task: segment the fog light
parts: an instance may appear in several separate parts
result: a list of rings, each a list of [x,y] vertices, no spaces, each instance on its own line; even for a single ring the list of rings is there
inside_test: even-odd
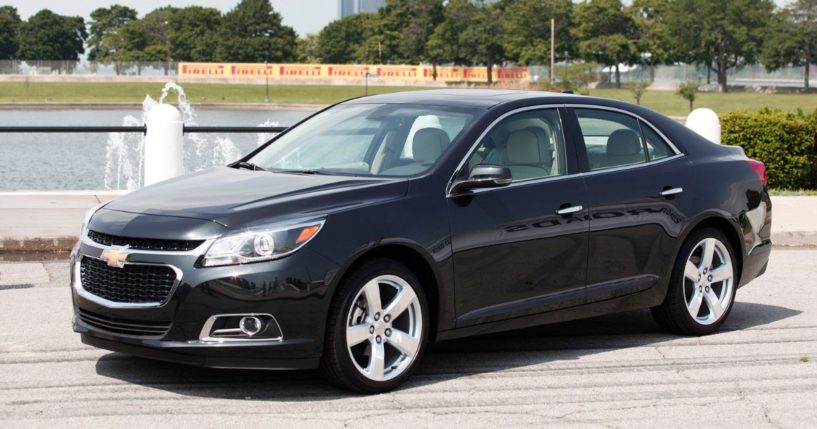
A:
[[[240,331],[248,336],[253,336],[257,334],[263,329],[263,323],[258,317],[252,316],[240,318],[239,327]]]

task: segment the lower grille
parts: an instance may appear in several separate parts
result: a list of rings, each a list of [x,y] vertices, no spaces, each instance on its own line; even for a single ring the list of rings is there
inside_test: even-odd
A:
[[[94,313],[83,309],[79,309],[78,318],[87,325],[113,333],[137,336],[162,336],[169,330],[171,322],[139,321],[126,319],[112,318]]]
[[[81,260],[80,267],[80,277],[83,289],[87,292],[96,296],[115,303],[134,304],[160,304],[166,301],[172,289],[176,279],[176,274],[174,270],[166,266],[141,265],[127,264],[122,268],[108,266],[106,262],[86,257]]]

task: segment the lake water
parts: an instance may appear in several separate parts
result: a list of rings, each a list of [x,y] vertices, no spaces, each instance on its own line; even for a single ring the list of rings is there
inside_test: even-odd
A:
[[[122,188],[126,185],[106,177],[106,166],[110,177],[109,135],[105,133],[47,133],[0,133],[0,191],[23,190],[93,190]],[[0,111],[0,126],[53,126],[57,125],[74,126],[118,126],[123,124],[123,118],[129,115],[141,120],[142,110],[32,110]],[[269,137],[252,134],[208,134],[185,137],[185,170],[197,169],[218,163],[225,163],[226,158],[237,158],[257,147],[259,141]],[[285,126],[291,125],[311,113],[307,111],[288,111],[280,110],[258,111],[216,110],[196,110],[195,124],[203,126],[257,126],[263,124]],[[220,156],[207,156],[217,151]],[[132,152],[128,157],[137,158]]]

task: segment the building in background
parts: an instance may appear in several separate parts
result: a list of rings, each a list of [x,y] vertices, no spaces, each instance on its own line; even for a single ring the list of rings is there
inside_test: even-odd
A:
[[[338,18],[341,18],[359,13],[370,13],[377,12],[379,8],[384,6],[387,0],[338,0]]]

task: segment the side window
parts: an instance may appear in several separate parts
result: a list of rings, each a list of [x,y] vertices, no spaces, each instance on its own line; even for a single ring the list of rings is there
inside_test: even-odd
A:
[[[641,128],[643,132],[647,149],[648,156],[650,161],[658,160],[664,158],[669,157],[673,152],[663,139],[649,126],[641,121]]]
[[[637,120],[630,116],[604,110],[582,109],[577,109],[576,113],[583,137],[591,170],[595,170],[632,164],[645,163],[646,159],[639,125]]]
[[[528,180],[565,174],[565,163],[564,140],[559,115],[557,109],[545,109],[519,113],[506,118],[494,127],[482,140],[477,148],[472,154],[467,163],[469,170],[479,164],[499,165],[509,167],[514,181]]]

